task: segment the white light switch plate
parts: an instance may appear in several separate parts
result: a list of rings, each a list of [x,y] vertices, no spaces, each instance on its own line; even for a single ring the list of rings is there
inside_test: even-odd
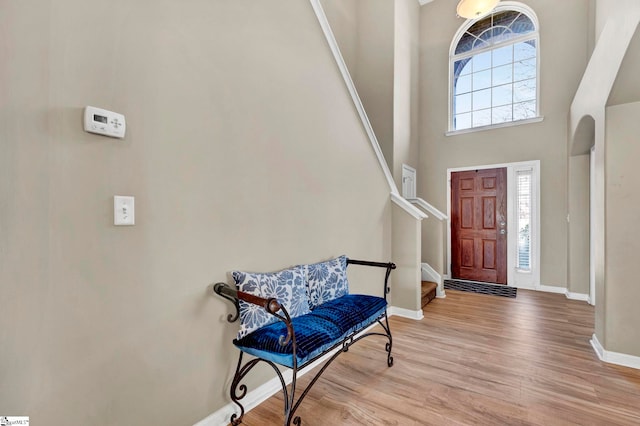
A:
[[[114,225],[135,225],[135,213],[134,196],[114,196]]]

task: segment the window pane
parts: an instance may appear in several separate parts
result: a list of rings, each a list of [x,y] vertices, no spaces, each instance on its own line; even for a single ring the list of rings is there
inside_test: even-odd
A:
[[[464,113],[466,114],[461,114],[455,115],[454,120],[454,128],[455,130],[459,130],[471,128],[471,113]]]
[[[479,72],[473,74],[473,90],[478,90],[486,88],[491,87],[491,70],[487,70]]]
[[[531,268],[531,226],[532,174],[531,170],[516,171],[516,187],[517,195],[516,210],[518,232],[517,257],[517,268],[528,272]]]
[[[465,76],[460,76],[457,80],[455,86],[455,93],[456,95],[469,92],[471,91],[471,75],[463,75]]]
[[[491,123],[491,109],[484,109],[486,110],[474,111],[473,114],[473,127],[477,127],[490,125]]]
[[[513,64],[510,64],[502,66],[493,69],[493,85],[499,85],[507,83],[511,83],[513,80],[512,76]]]
[[[456,46],[456,54],[467,54],[474,51],[476,54],[462,59],[453,55],[452,124],[455,130],[471,128],[538,117],[537,82],[538,77],[537,58],[537,30],[532,20],[523,13],[515,10],[503,10],[476,21],[460,38]],[[511,42],[514,37],[522,37],[527,41]]]
[[[483,109],[491,107],[491,88],[483,90],[473,92],[473,110]]]
[[[536,80],[534,77],[533,79],[525,80],[518,82],[514,83],[513,93],[514,95],[514,102],[518,102],[530,100],[535,100],[537,92],[536,91]]]
[[[491,68],[491,51],[490,51],[475,55],[473,58],[473,71],[476,72],[487,69]]]
[[[535,40],[528,41],[522,42],[514,44],[514,61],[518,61],[535,57],[536,53]]]
[[[536,117],[536,101],[529,101],[527,102],[515,103],[513,106],[513,120],[521,120]]]
[[[454,113],[457,114],[471,111],[471,93],[460,95],[454,97]]]
[[[493,14],[493,25],[496,26],[506,27],[510,27],[511,25],[520,14],[519,12],[511,10],[507,10]]]
[[[531,59],[525,60],[514,63],[514,76],[513,80],[516,81],[528,79],[536,77],[536,57]]]
[[[478,38],[481,40],[485,41],[488,44],[493,44],[493,28],[492,28],[485,31],[481,34],[480,34]]]
[[[497,107],[495,106],[500,106],[509,104],[509,105],[513,102],[512,91],[512,87],[511,83],[506,85],[498,86],[492,88],[492,106]]]
[[[492,109],[492,124],[497,124],[507,122],[512,122],[512,106],[510,103],[509,105],[498,107]]]
[[[483,33],[486,30],[492,26],[492,21],[490,16],[486,18],[476,22],[467,30],[467,33],[471,34],[476,36],[476,37]]]
[[[496,27],[498,28],[494,28],[493,37],[491,41],[495,45],[500,43],[506,41],[514,36],[514,35],[509,28],[501,27]]]
[[[472,69],[471,62],[472,64],[472,58],[467,58],[465,59],[459,60],[454,63],[454,76],[459,76],[469,74],[471,73]]]
[[[492,50],[493,63],[493,67],[497,67],[503,65],[513,62],[513,45],[510,45],[499,48]]]
[[[516,19],[511,25],[510,27],[514,33],[520,34],[524,34],[535,31],[535,28],[532,21],[524,14],[520,14]]]
[[[472,35],[467,32],[468,33],[465,33],[457,44],[455,54],[458,54],[466,52],[471,50],[473,46],[473,43],[475,39]]]
[[[473,43],[472,51],[474,49],[480,49],[485,48],[490,46],[484,41],[479,39],[475,39]]]

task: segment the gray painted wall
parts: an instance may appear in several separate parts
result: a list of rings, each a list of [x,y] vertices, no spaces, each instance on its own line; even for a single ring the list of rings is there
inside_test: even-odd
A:
[[[640,215],[640,205],[637,201],[640,178],[637,172],[640,155],[640,145],[637,138],[640,133],[640,102],[607,107],[606,118],[607,131],[606,140],[606,246],[607,259],[606,266],[605,304],[606,319],[604,334],[597,337],[606,337],[606,350],[640,357],[640,311],[637,306],[640,299],[640,289],[637,278],[637,254],[640,250],[640,225],[637,220]]]
[[[590,290],[590,195],[590,155],[581,155],[569,157],[569,213],[570,217],[569,230],[569,245],[570,249],[568,255],[568,290],[573,293],[582,294],[589,294]]]
[[[322,5],[362,102],[397,186],[401,188],[401,170],[403,162],[417,167],[418,151],[417,119],[418,99],[416,95],[418,84],[419,3],[413,0],[322,0]]]
[[[414,0],[395,0],[395,29],[394,62],[393,125],[393,165],[392,172],[397,186],[401,191],[402,185],[402,165],[407,164],[414,168],[418,168],[419,150],[419,142],[418,129],[420,117],[418,111],[419,102],[418,90],[420,77],[419,72],[419,20],[420,12],[419,3]]]
[[[269,271],[301,263],[314,262],[344,253],[355,258],[390,260],[391,251],[391,210],[388,187],[309,3],[280,0],[264,2],[230,0],[210,2],[141,1],[108,3],[82,0],[32,1],[0,1],[0,55],[3,64],[0,82],[0,298],[3,304],[0,320],[0,413],[28,415],[34,424],[92,425],[193,424],[228,403],[228,385],[238,352],[230,345],[238,325],[225,323],[230,304],[206,292],[210,284],[227,279],[231,269]],[[125,140],[110,139],[82,132],[83,106],[93,105],[125,113],[128,126]],[[114,194],[136,196],[136,226],[113,227],[112,198]],[[349,269],[353,292],[381,293],[380,275],[361,269]],[[246,383],[251,389],[274,375],[263,369]],[[120,12],[107,20],[115,4]]]
[[[394,87],[394,14],[395,2],[387,0],[359,0],[357,9],[358,17],[358,36],[356,53],[357,61],[355,83],[359,94],[390,170],[394,171]]]
[[[640,100],[640,84],[638,84],[638,75],[640,75],[640,33],[637,29],[628,47],[608,100],[607,105],[615,105],[634,102]]]
[[[623,293],[632,298],[634,282],[628,269],[612,271],[612,266],[617,260],[609,251],[616,253],[625,246],[628,238],[635,237],[632,227],[622,236],[618,225],[610,221],[609,213],[614,207],[615,197],[611,197],[608,191],[615,188],[616,194],[625,191],[626,186],[616,177],[617,165],[615,158],[618,149],[623,149],[616,145],[617,139],[628,139],[634,130],[633,123],[623,123],[635,120],[621,104],[618,117],[619,127],[612,126],[607,104],[626,101],[637,95],[636,82],[628,78],[637,67],[636,52],[629,51],[637,40],[637,30],[640,19],[640,3],[634,0],[598,0],[596,4],[595,27],[596,45],[570,109],[569,145],[572,153],[586,152],[591,141],[595,141],[595,155],[593,203],[592,219],[594,223],[593,233],[596,298],[595,333],[604,349],[634,355],[639,355],[635,335],[622,333],[630,326],[625,319],[634,318],[634,308],[628,305],[628,300],[620,297]],[[624,209],[633,209],[633,200],[628,197]],[[635,160],[634,151],[628,151],[626,160]],[[619,187],[611,188],[611,178],[617,179]],[[583,249],[571,246],[570,251]],[[612,139],[611,133],[617,134],[616,138]],[[613,159],[608,157],[614,153]]]
[[[458,28],[463,24],[463,20],[455,17],[451,2],[435,1],[421,7],[421,53],[420,68],[422,77],[420,91],[420,170],[417,194],[442,211],[446,211],[446,168],[463,167],[532,160],[541,160],[541,285],[567,287],[567,245],[568,225],[566,219],[568,210],[567,175],[567,113],[586,64],[588,49],[588,0],[569,0],[560,2],[553,0],[523,1],[535,11],[540,23],[540,89],[541,112],[545,120],[538,123],[450,136],[445,136],[448,126],[449,48]]]

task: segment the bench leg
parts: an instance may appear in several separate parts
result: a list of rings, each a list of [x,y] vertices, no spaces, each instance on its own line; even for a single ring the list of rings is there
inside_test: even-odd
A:
[[[231,384],[230,395],[232,400],[240,409],[240,414],[234,413],[230,420],[232,425],[236,426],[242,423],[242,419],[245,413],[244,408],[240,401],[246,396],[247,390],[247,386],[240,383],[244,378],[255,365],[261,361],[270,365],[276,373],[281,383],[284,400],[284,426],[289,426],[292,424],[296,426],[301,425],[302,421],[300,417],[294,414],[312,387],[332,362],[343,352],[347,352],[354,343],[363,338],[373,335],[385,336],[388,340],[385,346],[387,354],[387,363],[389,367],[393,366],[392,345],[392,337],[387,314],[385,311],[384,317],[379,317],[378,322],[386,333],[374,332],[364,334],[354,338],[353,334],[342,342],[342,347],[331,356],[322,366],[318,372],[304,389],[296,401],[295,397],[298,371],[298,367],[295,362],[292,371],[292,382],[290,386],[286,385],[284,378],[278,367],[270,361],[258,358],[252,359],[243,365],[243,351],[240,352],[237,368]]]
[[[388,343],[386,343],[385,347],[387,354],[387,363],[389,367],[393,366],[394,359],[391,354],[392,348],[392,337],[389,325],[388,318],[386,311],[385,310],[384,317],[384,324],[381,318],[378,322],[386,332],[386,336],[388,339]]]
[[[232,400],[240,409],[240,414],[235,413],[231,416],[230,421],[233,426],[236,426],[242,423],[242,419],[245,413],[244,407],[240,401],[247,395],[247,388],[245,384],[241,384],[241,382],[248,373],[252,370],[254,366],[260,362],[264,362],[270,365],[276,373],[282,385],[285,403],[285,412],[287,412],[290,405],[289,402],[287,387],[284,378],[276,365],[270,361],[257,358],[252,359],[243,365],[242,362],[244,352],[240,351],[236,372],[232,381],[230,388],[230,396]]]

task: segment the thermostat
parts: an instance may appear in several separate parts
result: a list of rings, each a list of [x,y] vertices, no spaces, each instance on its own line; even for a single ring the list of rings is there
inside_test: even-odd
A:
[[[124,138],[126,128],[126,124],[124,115],[114,112],[90,106],[86,106],[84,112],[84,130],[88,132],[94,133],[116,138]]]

